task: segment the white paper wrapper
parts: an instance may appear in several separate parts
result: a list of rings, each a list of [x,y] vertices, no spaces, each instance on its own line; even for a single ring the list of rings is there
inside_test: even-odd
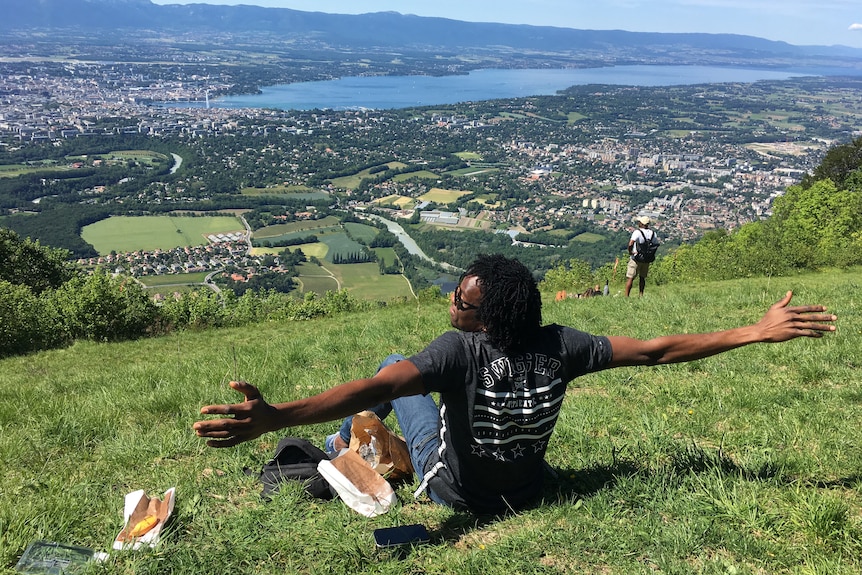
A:
[[[348,507],[367,517],[373,517],[386,513],[397,500],[396,496],[391,486],[378,472],[373,469],[355,452],[345,449],[334,459],[321,461],[318,465],[318,470]]]
[[[113,549],[118,550],[137,550],[143,546],[154,547],[158,544],[163,527],[171,515],[174,508],[175,498],[175,488],[173,487],[166,491],[162,499],[148,497],[142,489],[129,493],[125,496],[124,513],[124,527],[114,540]],[[140,537],[130,537],[128,534],[134,526],[148,515],[152,515],[158,518],[158,522],[155,526]]]

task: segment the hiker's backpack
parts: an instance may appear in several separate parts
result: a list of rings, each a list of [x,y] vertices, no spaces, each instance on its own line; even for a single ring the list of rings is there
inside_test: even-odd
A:
[[[264,464],[259,479],[263,485],[262,497],[267,500],[278,491],[282,482],[293,480],[303,482],[305,491],[313,497],[327,499],[333,498],[333,494],[328,483],[319,473],[317,467],[320,461],[329,458],[324,452],[305,439],[293,437],[285,437],[280,440],[272,458]]]
[[[653,231],[650,239],[648,241],[642,229],[638,229],[642,237],[643,241],[637,242],[637,250],[633,257],[636,262],[643,263],[652,263],[655,259],[657,248],[659,247],[660,243],[655,232]]]

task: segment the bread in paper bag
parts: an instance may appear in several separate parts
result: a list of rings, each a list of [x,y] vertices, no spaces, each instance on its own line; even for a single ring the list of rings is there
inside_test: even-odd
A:
[[[356,452],[349,450],[342,450],[338,456],[331,460],[323,460],[319,462],[318,469],[321,474],[350,508],[367,517],[373,517],[387,512],[397,500],[395,493],[389,483],[363,459]]]
[[[372,466],[382,476],[392,481],[411,478],[414,471],[405,440],[391,431],[379,418],[376,414],[370,411],[364,411],[353,416],[349,449],[361,455],[371,450],[376,453]]]

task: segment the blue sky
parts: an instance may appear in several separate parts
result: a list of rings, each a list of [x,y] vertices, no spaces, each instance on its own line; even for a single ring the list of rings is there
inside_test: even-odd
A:
[[[157,4],[251,4],[260,6],[290,8],[298,10],[351,14],[382,11],[395,11],[404,14],[444,17],[458,20],[556,26],[583,29],[615,29],[645,32],[686,32],[743,34],[800,45],[842,45],[862,48],[862,0],[424,0],[152,0]]]

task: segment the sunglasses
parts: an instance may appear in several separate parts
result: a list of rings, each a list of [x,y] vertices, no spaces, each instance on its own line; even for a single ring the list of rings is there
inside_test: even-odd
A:
[[[459,284],[454,291],[454,303],[456,307],[459,311],[478,310],[479,306],[465,302],[461,297],[461,288]]]

